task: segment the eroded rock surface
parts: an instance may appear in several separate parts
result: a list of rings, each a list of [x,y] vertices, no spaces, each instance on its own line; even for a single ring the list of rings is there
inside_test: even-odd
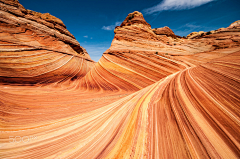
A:
[[[170,36],[174,38],[176,38],[176,36],[172,30],[168,27],[165,27],[161,28],[157,28],[153,29],[153,32],[157,35],[163,35]]]
[[[15,45],[5,42],[1,47],[11,47],[10,51],[0,52],[1,73],[5,73],[3,77],[19,76],[36,74],[45,67],[44,73],[48,71],[52,81],[46,80],[32,86],[18,86],[12,85],[6,80],[4,84],[0,83],[0,141],[1,145],[0,157],[5,158],[115,158],[133,158],[137,159],[142,158],[204,158],[240,158],[240,107],[240,33],[237,29],[239,25],[214,32],[210,34],[204,34],[195,38],[189,39],[156,34],[144,19],[141,13],[134,12],[129,14],[122,24],[114,30],[115,34],[111,47],[105,52],[100,60],[93,67],[93,62],[71,52],[63,54],[56,51],[52,53],[54,49],[61,51],[63,49],[57,47],[58,40],[54,42],[50,39],[52,49],[44,49],[28,52],[32,47],[40,45],[34,39],[25,38],[30,45]],[[1,31],[5,36],[19,37],[13,33],[9,34],[9,30],[19,33],[22,28],[15,26]],[[62,67],[57,72],[51,71],[51,65],[56,65],[57,60]],[[63,82],[56,80],[58,76],[65,76],[67,80]],[[23,31],[23,34],[32,37],[32,32]],[[47,63],[46,67],[36,64],[43,61]],[[85,72],[78,76],[73,76],[78,72]],[[37,65],[39,69],[34,69],[33,65]],[[19,70],[22,66],[26,69]],[[63,64],[70,60],[69,64]],[[31,79],[36,80],[38,76]]]
[[[43,14],[33,11],[27,10],[16,0],[0,0],[0,78],[0,83],[26,84],[49,83],[60,81],[64,81],[68,79],[75,79],[83,77],[90,69],[94,64],[90,57],[84,48],[82,48],[71,33],[66,28],[66,27],[61,20],[47,13]]]

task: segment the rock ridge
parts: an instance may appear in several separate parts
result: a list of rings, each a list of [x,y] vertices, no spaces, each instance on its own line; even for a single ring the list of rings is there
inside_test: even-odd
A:
[[[29,30],[30,30],[38,34],[42,34],[46,36],[49,36],[59,41],[61,41],[68,45],[72,48],[74,53],[72,54],[78,54],[87,58],[91,60],[90,57],[87,52],[83,50],[79,43],[71,33],[67,30],[65,25],[64,24],[60,19],[53,16],[48,13],[44,13],[44,14],[29,10],[25,9],[17,0],[0,0],[0,21],[3,23]]]

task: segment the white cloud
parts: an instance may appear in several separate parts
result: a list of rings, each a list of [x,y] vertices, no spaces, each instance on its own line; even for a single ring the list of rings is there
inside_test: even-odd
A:
[[[182,10],[191,9],[202,5],[213,1],[215,0],[163,0],[162,2],[157,5],[150,8],[144,9],[144,11],[143,12],[147,14],[151,14],[153,13],[162,11],[167,10]]]
[[[88,38],[87,34],[86,36],[82,36],[85,38]]]
[[[115,24],[114,25],[104,26],[101,28],[104,30],[109,30],[107,31],[113,30],[116,28],[114,27],[121,25],[121,22],[115,22]]]
[[[184,25],[184,27],[193,28],[199,28],[200,26],[188,23]]]

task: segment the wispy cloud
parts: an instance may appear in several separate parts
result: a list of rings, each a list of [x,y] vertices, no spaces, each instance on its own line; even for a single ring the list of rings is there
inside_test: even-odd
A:
[[[196,25],[194,24],[188,23],[186,24],[182,27],[186,27],[192,29],[193,29],[201,27],[201,26]]]
[[[111,44],[106,43],[102,43],[92,44],[82,43],[81,46],[83,46],[87,51],[91,58],[92,59],[97,62],[102,56],[103,53],[108,49],[109,49],[109,48]]]
[[[87,36],[89,35],[86,35],[82,37],[92,39],[94,38]]]
[[[163,0],[162,2],[157,5],[143,10],[144,13],[147,14],[152,14],[156,12],[159,12],[167,10],[182,10],[191,9],[202,5],[211,2],[215,0]]]
[[[116,29],[115,28],[115,27],[120,25],[122,23],[120,22],[115,22],[115,24],[107,26],[103,26],[102,29],[104,30],[108,30],[108,31]]]

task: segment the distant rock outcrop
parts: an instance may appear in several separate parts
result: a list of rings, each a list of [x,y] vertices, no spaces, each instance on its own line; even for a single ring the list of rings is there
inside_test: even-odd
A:
[[[227,28],[232,29],[240,29],[240,20],[234,22]]]
[[[204,31],[201,31],[197,32],[193,32],[188,35],[187,34],[187,38],[192,39],[198,37],[202,37],[200,36],[204,35],[205,32]]]
[[[198,39],[196,38],[204,37],[208,35],[217,33],[226,32],[232,31],[233,32],[239,31],[240,27],[240,20],[239,20],[237,21],[236,21],[229,26],[230,27],[224,28],[219,28],[219,29],[206,32],[202,31],[197,32],[193,32],[188,35],[187,36],[188,39]]]
[[[169,36],[175,38],[176,38],[176,35],[174,33],[169,27],[166,26],[162,28],[158,28],[152,29],[155,34],[158,35],[164,35]]]

